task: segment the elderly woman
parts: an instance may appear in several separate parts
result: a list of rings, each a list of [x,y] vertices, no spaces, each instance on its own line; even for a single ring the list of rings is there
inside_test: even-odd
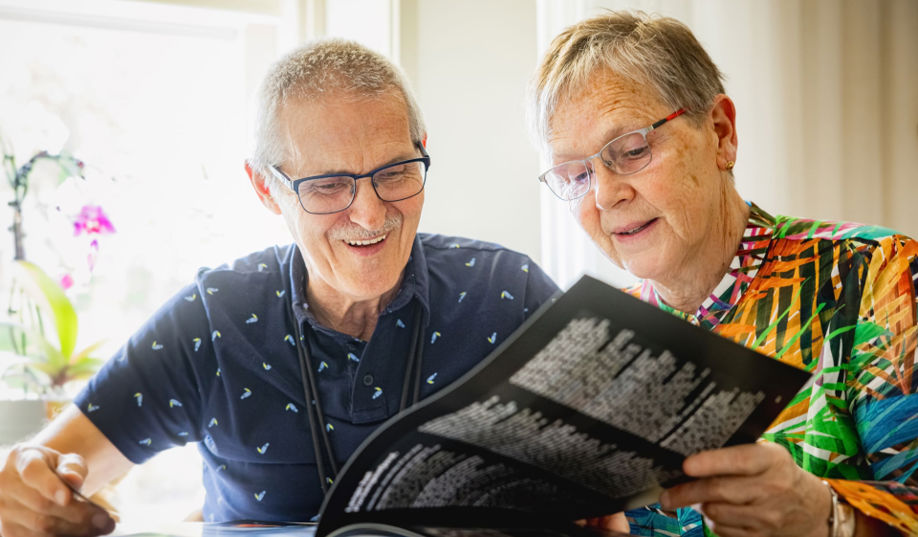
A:
[[[814,372],[814,379],[775,421],[759,443],[698,453],[684,460],[684,471],[695,479],[662,492],[659,504],[626,513],[631,532],[649,535],[701,535],[704,526],[720,535],[796,535],[840,537],[918,532],[918,400],[916,294],[918,282],[918,242],[883,228],[773,216],[738,195],[731,172],[737,157],[736,109],[721,84],[722,75],[687,27],[673,19],[612,12],[569,27],[553,41],[533,80],[531,104],[536,132],[552,166],[538,178],[561,200],[568,202],[580,225],[613,262],[643,280],[631,293],[700,326],[787,363]],[[613,527],[620,514],[607,520]]]

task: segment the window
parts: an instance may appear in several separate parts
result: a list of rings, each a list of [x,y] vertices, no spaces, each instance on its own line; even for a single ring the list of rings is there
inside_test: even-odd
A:
[[[24,220],[26,257],[57,279],[69,275],[76,282],[69,292],[80,316],[79,347],[103,338],[106,344],[99,356],[108,357],[167,298],[192,279],[198,266],[216,265],[269,245],[291,241],[282,221],[262,208],[248,183],[242,163],[248,154],[252,98],[264,69],[297,37],[297,1],[249,2],[244,12],[146,2],[0,0],[0,95],[0,131],[20,166],[38,151],[68,152],[85,162],[85,181],[71,180],[59,187],[54,166],[36,167],[26,201]],[[114,498],[125,519],[142,527],[145,521],[179,520],[201,505],[200,464],[192,448],[170,452],[129,473]],[[86,204],[101,206],[117,232],[99,237],[98,251],[92,252],[85,236],[74,237],[72,217]],[[1,234],[0,289],[7,289],[13,237]],[[0,222],[4,231],[13,217],[5,199],[0,206]],[[0,196],[10,197],[9,187],[0,184]],[[95,255],[91,274],[87,255]]]

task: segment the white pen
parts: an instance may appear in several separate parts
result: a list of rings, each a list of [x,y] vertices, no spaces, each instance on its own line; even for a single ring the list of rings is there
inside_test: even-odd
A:
[[[103,510],[103,511],[108,512],[105,508],[101,506],[94,502],[84,495],[59,474],[56,474],[59,478],[71,491],[76,498],[92,505],[93,506]]]

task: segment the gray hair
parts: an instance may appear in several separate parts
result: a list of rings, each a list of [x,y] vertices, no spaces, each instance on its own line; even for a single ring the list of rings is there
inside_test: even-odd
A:
[[[272,177],[267,168],[281,163],[290,156],[285,154],[285,146],[278,127],[278,116],[288,99],[317,99],[328,96],[342,95],[359,98],[374,98],[389,94],[399,94],[405,100],[412,142],[419,146],[422,142],[426,131],[420,110],[403,73],[390,61],[382,55],[356,42],[340,39],[323,39],[310,42],[290,52],[271,67],[262,83],[256,108],[254,153],[248,162],[253,169],[267,177]]]
[[[661,101],[674,110],[685,107],[687,116],[699,125],[716,95],[724,92],[723,75],[686,25],[672,18],[647,15],[642,12],[610,12],[580,22],[567,28],[552,41],[530,84],[528,100],[528,114],[532,133],[537,141],[544,143],[550,138],[550,120],[559,103],[587,87],[597,70],[608,69],[616,75],[651,88]]]

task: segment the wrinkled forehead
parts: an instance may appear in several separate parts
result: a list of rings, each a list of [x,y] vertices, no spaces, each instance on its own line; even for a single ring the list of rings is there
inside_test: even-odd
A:
[[[399,94],[388,93],[375,97],[364,97],[347,94],[330,95],[320,98],[288,99],[279,112],[279,128],[286,157],[285,164],[304,173],[318,174],[332,171],[351,170],[355,172],[374,167],[400,157],[409,158],[414,156],[407,109],[404,98]]]
[[[372,136],[375,132],[378,136],[391,135],[392,131],[404,126],[404,135],[408,136],[409,113],[404,98],[398,93],[388,92],[374,96],[368,96],[350,93],[339,93],[286,99],[278,112],[280,122],[288,133],[307,131],[316,135],[317,139],[340,136]]]
[[[580,83],[567,86],[558,97],[547,118],[544,140],[551,153],[566,152],[564,145],[595,135],[605,139],[630,130],[645,127],[644,122],[651,118],[668,114],[668,106],[662,102],[653,86],[616,73],[607,68],[595,70]]]

